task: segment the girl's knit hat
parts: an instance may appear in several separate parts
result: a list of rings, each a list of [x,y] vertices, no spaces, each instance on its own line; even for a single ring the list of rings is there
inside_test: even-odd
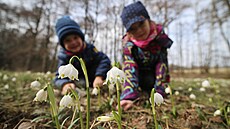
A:
[[[77,23],[68,16],[63,16],[62,18],[58,19],[55,27],[57,36],[58,36],[59,41],[60,45],[64,48],[64,46],[63,41],[66,36],[70,34],[76,34],[80,36],[83,41],[84,41],[84,35],[80,28],[81,27],[77,24],[79,23]]]
[[[146,9],[143,4],[139,1],[137,2],[136,2],[124,7],[121,15],[122,22],[127,32],[130,29],[131,25],[137,22],[144,21],[146,19],[150,19],[149,15]]]

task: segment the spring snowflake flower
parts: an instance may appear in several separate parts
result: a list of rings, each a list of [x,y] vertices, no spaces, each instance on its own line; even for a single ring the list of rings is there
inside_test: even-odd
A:
[[[74,106],[74,102],[72,97],[69,95],[65,95],[61,100],[59,105],[61,106],[59,107],[66,108],[64,107],[71,108],[71,106]]]
[[[7,83],[5,86],[4,84],[4,89],[9,89],[9,85]]]
[[[111,84],[115,84],[117,82],[124,83],[125,77],[125,73],[121,70],[118,68],[114,66],[114,67],[110,69],[107,73],[107,75],[105,83],[108,84],[108,82]]]
[[[98,116],[96,120],[102,122],[108,122],[114,120],[114,117],[110,116],[99,116],[99,118]]]
[[[202,92],[206,91],[207,90],[203,87],[202,86],[199,90]]]
[[[80,106],[80,111],[83,112],[84,111],[84,107],[82,106]],[[79,109],[78,110],[79,112]]]
[[[192,99],[196,99],[196,96],[194,94],[190,94],[189,98]]]
[[[175,91],[175,95],[179,95],[179,91]]]
[[[217,116],[221,115],[221,111],[220,110],[216,110],[213,115],[216,116]]]
[[[166,94],[170,94],[171,92],[171,91],[170,87],[166,87],[168,88],[165,88],[165,92]]]
[[[43,89],[42,89],[38,91],[35,98],[34,97],[34,101],[40,101],[40,102],[48,100],[47,99],[47,91],[46,91]]]
[[[93,88],[92,94],[95,95],[99,94],[98,93],[98,88]]]
[[[3,80],[6,80],[4,81],[8,80],[9,77],[6,75],[4,75],[3,78]]]
[[[208,80],[206,80],[202,82],[202,87],[210,87],[210,84]]]
[[[52,73],[49,71],[47,71],[46,74],[49,75]]]
[[[31,82],[30,86],[32,89],[36,89],[40,88],[41,84],[39,81],[35,80],[36,81]]]
[[[191,87],[187,90],[191,92],[193,89]]]
[[[164,102],[163,96],[162,95],[158,93],[154,93],[154,102],[156,103],[153,103],[159,106]],[[151,98],[150,96],[150,100],[149,98],[151,105],[152,103]]]
[[[59,75],[58,78],[63,78],[67,77],[71,79],[72,80],[76,79],[77,81],[78,79],[78,70],[71,64],[67,64],[69,65],[60,66],[58,70]]]
[[[12,79],[13,83],[14,82],[17,80],[14,76]]]

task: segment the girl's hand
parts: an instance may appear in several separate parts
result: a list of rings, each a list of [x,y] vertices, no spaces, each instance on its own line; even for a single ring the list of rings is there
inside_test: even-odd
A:
[[[129,100],[121,100],[120,103],[122,109],[123,107],[124,111],[126,111],[132,107],[133,105],[133,101]],[[116,107],[117,109],[119,108],[117,107]]]
[[[99,87],[101,87],[102,86],[104,81],[102,76],[96,76],[94,80],[93,85],[94,88]]]
[[[74,83],[67,83],[63,85],[62,89],[61,94],[64,95],[71,90],[70,89],[70,88],[75,89],[76,87]]]

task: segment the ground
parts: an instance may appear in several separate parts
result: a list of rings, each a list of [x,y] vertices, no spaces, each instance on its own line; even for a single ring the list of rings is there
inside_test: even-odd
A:
[[[172,74],[172,81],[171,86],[173,90],[173,94],[164,99],[164,103],[160,106],[156,106],[157,120],[162,129],[168,129],[226,129],[230,128],[226,121],[230,121],[230,77],[226,75],[226,76],[214,74],[207,74],[203,75],[195,74]],[[42,129],[55,128],[50,115],[49,103],[45,102],[40,103],[33,100],[38,90],[31,89],[30,84],[33,81],[37,79],[41,82],[42,86],[46,86],[47,82],[52,82],[54,75],[49,73],[14,72],[4,71],[0,71],[0,129]],[[122,112],[122,124],[123,128],[132,129],[154,129],[154,123],[151,107],[148,96],[144,94],[135,104],[133,108],[125,112]],[[99,106],[97,96],[91,95],[90,122],[91,129],[116,129],[117,125],[115,121],[105,122],[97,122],[96,119],[99,116],[110,114],[116,104],[116,98],[111,106],[110,103],[109,105],[107,88],[103,88],[101,91],[101,106]],[[65,109],[59,112],[59,119],[60,123],[63,123],[63,128],[65,129],[69,127],[73,112],[73,109]],[[86,119],[86,101],[85,97],[81,97],[81,104],[84,109],[83,116],[84,124]],[[208,80],[211,86],[205,87],[205,91],[200,91],[201,84],[204,80]],[[55,90],[57,103],[60,101],[61,97],[56,88]],[[221,110],[221,114],[214,117],[214,112],[219,109]],[[197,97],[192,100],[189,96],[193,94]],[[79,121],[72,128],[79,128]],[[172,108],[175,107],[176,114],[172,114]],[[178,95],[174,94],[179,91]]]

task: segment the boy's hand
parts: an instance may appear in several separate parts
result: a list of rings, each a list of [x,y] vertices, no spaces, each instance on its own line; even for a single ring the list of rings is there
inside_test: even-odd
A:
[[[94,89],[95,88],[99,86],[100,88],[102,86],[104,81],[103,79],[104,78],[100,76],[96,76],[94,81],[93,84]]]
[[[61,94],[64,95],[71,90],[70,89],[70,88],[75,89],[76,87],[74,83],[67,83],[63,85],[62,89]]]
[[[133,105],[133,101],[129,100],[121,100],[120,103],[122,109],[123,107],[124,111],[126,111],[132,107]],[[119,108],[117,107],[116,107],[117,109]]]

